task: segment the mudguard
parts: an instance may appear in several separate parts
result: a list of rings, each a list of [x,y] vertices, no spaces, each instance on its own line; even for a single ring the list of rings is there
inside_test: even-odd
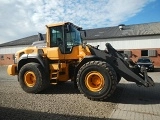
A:
[[[45,68],[45,63],[42,56],[38,54],[24,54],[20,57],[20,59],[18,60],[18,65],[17,65],[18,72],[22,66],[24,65],[24,63],[28,63],[31,60],[32,62],[37,62],[41,64],[43,68]],[[31,59],[32,59],[32,60]]]

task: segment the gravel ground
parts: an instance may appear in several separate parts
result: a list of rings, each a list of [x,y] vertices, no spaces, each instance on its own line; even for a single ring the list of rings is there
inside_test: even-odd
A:
[[[83,96],[83,94],[80,94],[78,90],[73,87],[73,83],[69,82],[59,85],[55,85],[50,87],[42,93],[40,94],[33,94],[25,93],[21,88],[17,80],[17,76],[8,76],[6,72],[6,66],[0,66],[0,120],[14,120],[21,119],[38,120],[43,119],[41,120],[56,119],[70,119],[68,120],[75,119],[85,119],[83,120],[90,119],[92,120],[97,119],[105,119],[109,117],[111,113],[114,109],[119,100],[119,97],[123,90],[124,85],[119,84],[113,96],[106,101],[92,101]]]

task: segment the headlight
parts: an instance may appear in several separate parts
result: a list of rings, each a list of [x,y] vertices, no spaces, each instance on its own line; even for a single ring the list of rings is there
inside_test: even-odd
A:
[[[139,64],[138,67],[141,67]]]
[[[148,66],[151,67],[153,67],[153,65]]]

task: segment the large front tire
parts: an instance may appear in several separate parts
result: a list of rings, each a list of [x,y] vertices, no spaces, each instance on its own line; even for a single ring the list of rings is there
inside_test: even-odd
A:
[[[82,93],[88,98],[92,100],[102,100],[106,99],[112,95],[116,88],[117,80],[116,72],[114,70],[110,65],[105,62],[99,61],[90,61],[88,62],[82,66],[78,72],[77,77],[77,85],[81,93]]]
[[[45,89],[49,84],[49,83],[46,76],[45,72],[43,68],[40,64],[36,63],[27,63],[27,64],[23,66],[20,70],[18,76],[19,82],[21,86],[21,87],[25,92],[30,93],[38,93]]]

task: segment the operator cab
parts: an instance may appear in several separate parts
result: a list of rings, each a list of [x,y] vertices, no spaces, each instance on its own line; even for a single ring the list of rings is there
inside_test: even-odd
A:
[[[67,54],[71,53],[73,47],[76,46],[80,45],[82,44],[82,40],[81,36],[80,31],[82,28],[79,27],[74,25],[74,24],[68,22],[66,23],[56,25],[52,25],[52,26],[46,28],[49,28],[49,35],[48,33],[49,37],[48,39],[49,45],[50,48],[55,47],[59,47],[60,50],[62,54]]]

